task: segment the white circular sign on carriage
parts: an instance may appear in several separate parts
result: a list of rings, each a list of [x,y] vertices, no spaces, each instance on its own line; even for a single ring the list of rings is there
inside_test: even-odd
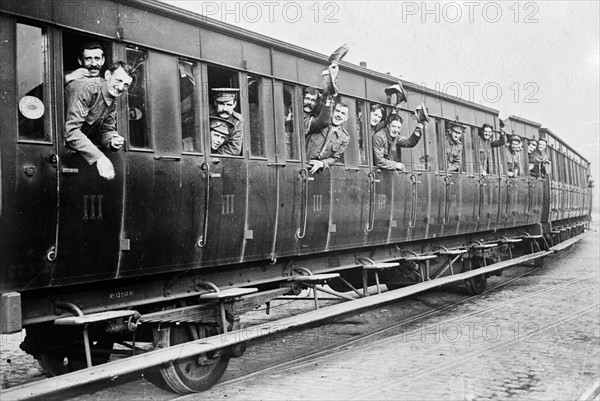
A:
[[[25,96],[20,99],[19,104],[19,110],[26,118],[31,119],[39,119],[44,113],[45,109],[44,105],[42,101],[36,97],[32,96]]]

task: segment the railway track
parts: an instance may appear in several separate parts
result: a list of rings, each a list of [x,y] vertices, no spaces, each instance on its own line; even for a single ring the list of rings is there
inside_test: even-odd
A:
[[[255,376],[264,375],[275,371],[279,372],[292,367],[315,362],[337,352],[342,352],[368,341],[396,334],[400,330],[407,330],[425,320],[445,316],[461,305],[473,302],[540,270],[540,267],[521,267],[527,270],[491,287],[481,294],[467,297],[457,290],[457,286],[447,286],[452,302],[444,304],[448,297],[421,295],[405,300],[402,304],[410,303],[410,310],[420,303],[424,303],[422,312],[406,316],[390,325],[378,318],[382,310],[389,309],[395,305],[387,305],[365,312],[369,321],[369,328],[375,327],[375,330],[357,333],[355,317],[344,318],[336,317],[331,318],[319,325],[307,328],[298,327],[289,332],[279,334],[274,338],[258,339],[249,341],[249,348],[244,358],[232,361],[230,368],[216,388],[228,386]],[[140,386],[139,380],[132,383],[133,376],[119,378],[112,382],[106,382],[92,386],[94,392],[89,399],[119,399],[123,394],[123,388],[128,388],[125,392],[130,397],[140,397],[139,393],[131,393],[133,387],[144,391],[144,398],[150,394],[157,400],[168,400],[176,398],[174,394],[165,392],[150,385]],[[286,345],[278,347],[273,343],[284,344],[288,337],[287,343],[303,344],[297,337],[320,338],[317,350],[308,354],[301,352],[307,348],[303,345],[297,348],[298,352],[290,354],[290,347]],[[270,354],[279,353],[278,357],[267,359],[272,360],[284,359],[287,361],[274,364],[261,365],[253,355],[264,353],[265,346]],[[85,400],[88,396],[79,391],[66,390],[54,393],[49,399],[63,399],[74,397]],[[311,298],[307,298],[303,308],[292,313],[300,313],[306,309],[310,310],[312,306]],[[549,263],[558,258],[569,256],[563,253],[546,257]],[[565,285],[586,279],[585,278],[569,280]],[[339,326],[350,327],[349,331],[339,330]],[[491,311],[505,306],[499,305],[486,310]],[[317,334],[306,334],[311,330],[317,330]],[[231,365],[245,365],[242,369]],[[278,324],[276,319],[269,324]],[[538,293],[542,294],[548,290],[543,290]],[[343,321],[351,319],[349,324]],[[460,316],[453,319],[465,318]],[[276,306],[271,309],[277,311]],[[261,311],[254,311],[255,315]]]

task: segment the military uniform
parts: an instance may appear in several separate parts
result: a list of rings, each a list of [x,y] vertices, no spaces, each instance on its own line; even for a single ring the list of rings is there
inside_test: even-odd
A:
[[[344,152],[349,142],[349,135],[342,125],[336,126],[338,127],[332,126],[312,131],[307,135],[307,160],[319,160],[323,162],[325,168],[338,161],[341,156]]]
[[[322,129],[328,127],[331,120],[332,112],[333,99],[325,97],[326,99],[321,106],[318,115],[311,113],[304,112],[303,119],[303,125],[305,134],[317,131]]]
[[[231,124],[229,127],[229,137],[225,143],[220,147],[216,153],[230,155],[240,155],[242,151],[243,139],[243,125],[244,121],[242,115],[234,111],[231,116],[226,119]],[[215,110],[213,109],[210,114],[211,117],[219,117]]]
[[[417,127],[409,138],[399,136],[392,138],[389,134],[389,128],[386,127],[376,132],[373,136],[373,148],[374,162],[375,166],[385,169],[396,170],[398,165],[397,158],[397,147],[414,147],[419,141],[421,137],[421,128]]]
[[[543,153],[538,150],[536,150],[529,155],[529,163],[534,165],[533,169],[530,172],[532,176],[537,177],[541,174],[542,177],[545,177],[546,172],[545,167],[546,164],[550,163],[548,155],[545,152]]]
[[[460,140],[454,141],[449,136],[446,149],[447,172],[460,172],[462,167],[462,143]]]
[[[64,136],[67,143],[70,147],[79,152],[90,165],[96,162],[103,154],[96,144],[110,150],[110,141],[112,137],[118,136],[116,129],[116,100],[107,90],[106,80],[99,78],[86,78],[73,81],[65,88],[65,95],[67,107]]]
[[[479,154],[480,168],[482,173],[486,173],[488,174],[492,173],[492,148],[499,147],[506,143],[505,133],[502,133],[499,139],[494,141],[490,140],[486,140],[483,136],[480,136],[479,141]]]
[[[516,177],[520,175],[520,156],[518,152],[513,152],[511,148],[507,147],[505,153],[505,158],[507,167],[508,177]]]

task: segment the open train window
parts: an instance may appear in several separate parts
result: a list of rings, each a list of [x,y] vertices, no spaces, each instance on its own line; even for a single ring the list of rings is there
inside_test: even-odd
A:
[[[356,117],[355,115],[356,126],[355,131],[358,143],[359,163],[361,165],[368,165],[368,158],[367,154],[368,142],[366,133],[365,128],[364,107],[365,102],[360,100],[356,100],[355,105]]]
[[[248,124],[248,121],[240,122],[243,118],[241,116],[241,98],[239,78],[239,74],[234,70],[229,69],[212,65],[208,65],[207,71],[208,75],[209,101],[210,106],[209,115],[223,118],[225,114],[219,115],[217,112],[217,96],[221,96],[223,92],[219,92],[214,89],[223,88],[233,89],[234,91],[228,93],[234,93],[232,114],[225,118],[233,124],[237,124],[230,128],[230,133],[235,129],[235,133],[231,133],[229,137],[227,141],[222,147],[222,151],[213,152],[223,156],[243,156],[243,133],[244,129],[242,124]]]
[[[50,94],[48,82],[48,40],[45,28],[30,25],[17,22],[16,37],[16,74],[18,109],[18,132],[19,140],[26,140],[47,142],[51,141],[50,126]]]
[[[250,132],[250,140],[251,156],[258,157],[265,157],[265,144],[264,113],[264,108],[261,99],[264,99],[263,92],[263,79],[254,75],[247,75],[247,82],[248,110],[248,121]]]
[[[129,143],[131,148],[146,149],[152,149],[152,144],[149,126],[147,80],[147,52],[135,46],[128,46],[126,49],[126,55],[127,63],[133,66],[135,77],[133,84],[128,91],[129,130]]]
[[[296,98],[295,87],[292,85],[283,83],[283,86],[284,124],[286,160],[300,160],[301,156],[300,149],[300,137],[295,125],[293,116],[297,114],[295,109],[294,100]]]
[[[184,152],[195,152],[200,153],[202,148],[201,145],[200,132],[198,128],[197,101],[198,87],[196,73],[197,67],[196,63],[181,59],[178,62],[179,95],[180,103],[181,129],[182,141],[182,148]]]

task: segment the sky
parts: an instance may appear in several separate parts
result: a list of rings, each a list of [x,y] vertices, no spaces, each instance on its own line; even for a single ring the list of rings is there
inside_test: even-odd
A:
[[[409,1],[250,1],[246,2],[181,0],[167,3],[258,33],[327,55],[345,42],[350,50],[344,61],[356,64],[366,60],[368,68],[409,81],[499,110],[502,118],[515,115],[540,123],[566,141],[591,162],[595,177],[599,177],[600,86],[600,2],[596,1],[495,1],[435,2]]]

